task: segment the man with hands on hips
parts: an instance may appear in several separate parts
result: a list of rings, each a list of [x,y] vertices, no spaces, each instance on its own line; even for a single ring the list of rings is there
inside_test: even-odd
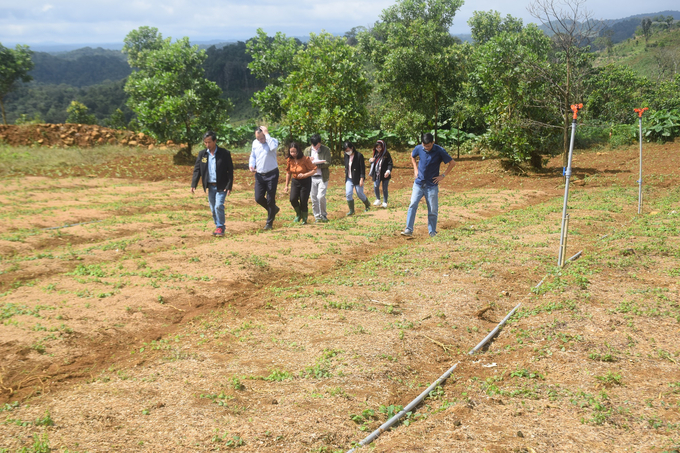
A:
[[[431,238],[437,235],[438,205],[438,185],[451,171],[455,163],[451,156],[439,145],[434,144],[434,139],[431,133],[424,133],[422,137],[422,144],[415,147],[411,155],[411,160],[414,171],[414,182],[411,199],[407,214],[406,228],[400,234],[406,237],[412,237],[417,209],[421,199],[425,197],[428,210],[428,229]],[[441,162],[448,164],[443,174],[439,174]]]

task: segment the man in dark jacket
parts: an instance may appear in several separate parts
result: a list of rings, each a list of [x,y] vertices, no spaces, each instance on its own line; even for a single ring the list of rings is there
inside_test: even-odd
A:
[[[199,179],[202,180],[204,192],[207,191],[211,210],[216,228],[212,235],[220,237],[224,236],[225,226],[225,215],[224,206],[225,198],[231,193],[234,177],[234,169],[230,151],[216,146],[216,132],[209,131],[204,134],[203,142],[207,149],[200,150],[195,164],[191,186],[191,191],[194,195]]]

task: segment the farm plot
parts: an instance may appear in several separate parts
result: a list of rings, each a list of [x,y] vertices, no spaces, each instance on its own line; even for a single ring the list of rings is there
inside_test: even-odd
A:
[[[0,449],[39,451],[49,445],[53,451],[212,451],[344,452],[398,411],[454,363],[460,362],[453,376],[396,427],[365,449],[377,451],[672,451],[680,446],[680,329],[680,198],[677,145],[649,145],[645,183],[645,215],[637,216],[636,152],[632,149],[582,153],[575,157],[568,256],[583,249],[583,257],[560,270],[556,266],[563,186],[557,157],[541,172],[526,177],[503,169],[497,160],[464,156],[440,191],[440,235],[427,238],[425,205],[420,208],[414,240],[401,239],[412,179],[407,156],[399,153],[388,209],[376,209],[347,218],[341,168],[332,171],[328,224],[296,225],[285,194],[278,194],[282,211],[272,232],[261,232],[265,212],[252,201],[252,177],[245,169],[245,155],[236,154],[236,187],[227,202],[227,238],[213,238],[207,201],[188,192],[191,168],[173,166],[170,155],[156,155],[148,175],[141,172],[144,156],[124,157],[101,166],[80,167],[77,173],[44,171],[6,177],[0,184],[0,320],[0,424]],[[519,302],[523,305],[493,343],[475,356],[466,353]],[[133,178],[124,176],[127,167],[136,168]]]

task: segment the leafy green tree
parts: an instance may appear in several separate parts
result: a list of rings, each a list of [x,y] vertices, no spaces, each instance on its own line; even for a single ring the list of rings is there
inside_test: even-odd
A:
[[[133,72],[126,83],[125,90],[129,96],[127,103],[137,115],[137,120],[142,130],[160,141],[172,140],[179,143],[187,143],[184,157],[190,158],[193,144],[200,143],[203,133],[208,129],[218,130],[228,121],[228,112],[231,106],[230,102],[221,97],[222,92],[218,86],[204,77],[203,63],[206,57],[206,52],[190,45],[189,39],[185,37],[172,43],[170,38],[164,39],[156,28],[142,27],[131,32],[126,36],[123,50],[128,56],[130,65],[138,70]]]
[[[75,100],[73,100],[67,109],[68,116],[66,122],[76,124],[96,124],[96,120],[95,115],[88,113],[89,108],[82,103]]]
[[[402,134],[408,131],[412,136],[417,132],[434,129],[435,137],[440,124],[440,116],[445,106],[450,104],[460,87],[465,61],[465,51],[456,39],[450,35],[449,30],[456,12],[462,6],[463,0],[398,0],[396,4],[384,10],[379,21],[370,32],[358,34],[359,44],[362,51],[375,66],[375,83],[386,102],[382,123],[383,128]]]
[[[31,59],[31,52],[28,46],[17,44],[14,50],[5,47],[0,44],[0,108],[2,112],[3,122],[6,126],[7,124],[4,101],[5,96],[18,88],[18,83],[21,82],[27,83],[33,79],[28,73],[33,69],[34,65]]]
[[[290,125],[294,136],[322,131],[327,132],[331,149],[335,149],[341,156],[340,143],[345,132],[358,129],[363,126],[366,115],[366,104],[370,90],[370,85],[365,75],[356,49],[348,45],[346,40],[324,32],[317,35],[312,33],[305,49],[297,53],[293,59],[294,69],[285,80],[285,96],[281,104],[285,111],[285,123]]]
[[[640,25],[642,33],[645,39],[645,43],[647,43],[652,31],[652,20],[649,18],[643,18]]]
[[[482,112],[487,125],[487,131],[483,138],[485,144],[512,161],[518,163],[530,160],[533,166],[540,168],[543,155],[552,153],[559,140],[561,117],[559,95],[548,81],[555,76],[550,57],[552,47],[550,38],[531,23],[519,33],[511,32],[502,32],[477,47],[471,61],[475,71],[471,71],[469,85],[475,89],[469,93],[469,102]]]
[[[586,99],[584,116],[589,119],[612,123],[630,123],[634,116],[632,109],[636,107],[648,106],[647,100],[652,89],[650,81],[646,78],[637,74],[634,70],[627,67],[615,65],[608,65],[596,69],[587,82],[586,91],[588,95]]]
[[[665,17],[666,27],[667,25],[667,30],[670,32],[672,29],[674,22],[674,17],[671,15],[669,15]]]
[[[652,94],[650,94],[647,106],[654,110],[680,110],[680,74],[676,74],[672,80],[659,82]]]
[[[269,38],[262,29],[257,29],[257,37],[246,42],[246,52],[253,58],[248,67],[255,76],[267,83],[265,89],[257,92],[253,98],[253,105],[272,122],[280,122],[286,111],[282,104],[285,94],[287,78],[294,68],[294,57],[301,48],[299,41],[294,38],[287,38],[282,32],[277,32],[273,38]]]
[[[473,16],[468,20],[468,24],[471,28],[472,37],[475,44],[482,44],[497,35],[503,32],[510,32],[519,33],[523,27],[523,23],[521,19],[515,18],[509,14],[503,19],[498,11],[491,10],[487,12],[477,11],[473,12]]]
[[[555,53],[555,63],[563,69],[552,75],[557,77],[550,80],[554,90],[559,93],[559,100],[563,118],[562,129],[563,166],[567,166],[569,130],[572,112],[569,105],[583,103],[583,94],[580,89],[589,75],[590,68],[588,54],[591,37],[599,34],[601,22],[593,20],[591,12],[584,8],[585,0],[533,0],[528,9],[530,13],[552,32],[552,40]]]
[[[126,119],[124,112],[120,109],[116,109],[106,121],[105,124],[112,129],[116,129],[121,130],[126,129],[127,124]]]

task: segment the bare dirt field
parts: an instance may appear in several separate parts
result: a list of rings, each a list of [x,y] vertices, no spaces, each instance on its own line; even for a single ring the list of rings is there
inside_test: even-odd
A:
[[[407,153],[397,153],[389,206],[347,217],[341,167],[332,168],[329,196],[329,224],[297,225],[286,194],[279,191],[280,214],[271,232],[261,231],[267,213],[252,200],[253,177],[247,170],[247,154],[235,154],[236,184],[227,202],[227,237],[215,239],[206,197],[189,193],[192,168],[172,165],[172,153],[142,151],[96,163],[5,170],[0,187],[0,451],[110,452],[227,451],[258,452],[346,452],[457,362],[454,374],[398,425],[359,452],[671,452],[680,450],[680,144],[645,144],[643,214],[638,216],[638,147],[579,151],[574,155],[567,257],[583,250],[582,257],[561,269],[556,267],[564,187],[559,156],[540,172],[506,171],[498,159],[463,155],[440,189],[439,236],[428,238],[424,201],[419,211],[414,239],[401,238],[413,178]],[[518,303],[521,307],[492,343],[475,355],[466,354]],[[30,148],[34,153],[50,153],[48,148]]]

